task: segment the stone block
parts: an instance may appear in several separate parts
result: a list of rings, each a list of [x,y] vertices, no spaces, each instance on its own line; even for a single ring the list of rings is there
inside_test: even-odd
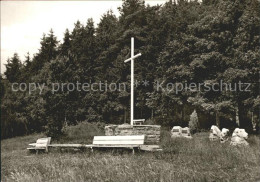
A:
[[[105,127],[105,135],[107,136],[116,135],[114,136],[135,135],[146,135],[145,142],[145,144],[159,144],[160,140],[160,134],[161,126],[159,125],[136,125],[132,126],[128,124],[124,124],[122,125],[109,125]]]

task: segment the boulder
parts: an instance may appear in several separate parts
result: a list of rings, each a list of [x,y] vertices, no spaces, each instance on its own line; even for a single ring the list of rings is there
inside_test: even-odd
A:
[[[223,128],[222,128],[220,141],[222,142],[220,143],[223,143],[227,141],[228,141],[229,138],[228,137],[229,129]]]
[[[223,137],[227,136],[229,132],[229,129],[223,128],[222,129],[221,133]]]
[[[221,131],[220,130],[217,126],[213,125],[212,124],[209,137],[210,141],[217,141],[221,139],[222,137]]]
[[[245,130],[245,129],[236,128],[233,133],[232,136],[230,145],[235,145],[233,146],[241,145],[245,145],[245,146],[249,145],[247,141],[248,137],[248,133]]]

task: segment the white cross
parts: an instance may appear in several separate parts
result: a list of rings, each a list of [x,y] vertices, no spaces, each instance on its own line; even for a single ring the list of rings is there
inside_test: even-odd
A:
[[[128,59],[124,61],[125,63],[129,61],[131,61],[131,118],[130,116],[131,125],[135,124],[134,123],[134,59],[142,55],[140,54],[142,53],[140,53],[136,55],[134,55],[134,39],[132,36],[131,41],[131,58]]]

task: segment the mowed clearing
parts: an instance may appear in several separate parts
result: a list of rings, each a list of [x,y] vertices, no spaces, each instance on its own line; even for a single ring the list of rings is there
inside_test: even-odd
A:
[[[170,139],[170,132],[165,129],[162,131],[161,142],[164,152],[140,152],[132,155],[131,150],[99,150],[92,153],[88,150],[84,151],[52,151],[48,154],[43,153],[38,155],[27,153],[26,148],[29,143],[35,142],[37,138],[44,136],[43,134],[37,134],[21,137],[6,139],[1,141],[1,174],[2,181],[8,182],[13,181],[25,182],[48,181],[62,182],[71,181],[75,182],[88,181],[168,181],[250,181],[260,181],[260,141],[259,136],[249,135],[249,147],[234,147],[229,145],[229,143],[221,144],[217,142],[210,142],[208,138],[209,132],[204,132],[193,135],[193,139]],[[102,129],[104,125],[96,124],[82,123],[76,126],[68,127],[65,132],[67,134],[52,143],[78,143],[91,144],[94,135],[104,135]]]

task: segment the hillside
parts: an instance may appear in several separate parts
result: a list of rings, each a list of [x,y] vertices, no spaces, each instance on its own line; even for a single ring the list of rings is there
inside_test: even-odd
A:
[[[58,182],[69,181],[73,182],[86,181],[187,181],[219,181],[254,182],[260,179],[260,141],[259,137],[252,135],[249,138],[249,147],[234,147],[229,145],[229,143],[221,144],[217,142],[209,142],[208,137],[209,133],[204,132],[194,135],[192,140],[178,139],[170,139],[170,135],[168,130],[164,129],[162,132],[162,137],[161,144],[165,151],[152,153],[146,152],[137,153],[133,156],[129,150],[119,150],[95,151],[93,154],[88,151],[81,152],[71,151],[52,151],[48,154],[29,154],[26,150],[27,145],[43,135],[44,134],[35,134],[27,136],[1,140],[1,174],[2,181],[10,182],[14,181],[18,182],[53,181]],[[53,143],[91,143],[93,135],[102,135],[102,124],[96,124],[82,123],[82,124],[66,128],[65,135],[58,140],[53,141]]]

